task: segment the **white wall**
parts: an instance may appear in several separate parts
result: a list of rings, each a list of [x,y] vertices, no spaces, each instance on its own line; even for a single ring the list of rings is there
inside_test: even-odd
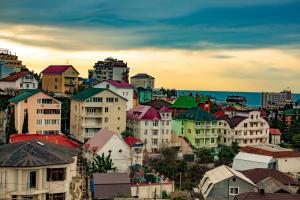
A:
[[[277,166],[279,171],[286,173],[290,173],[294,174],[296,173],[300,173],[300,157],[292,157],[290,158],[276,158],[277,162]]]
[[[166,183],[148,184],[140,184],[132,185],[131,188],[131,192],[133,197],[143,198],[148,199],[154,199],[154,196],[156,190],[156,198],[161,198],[161,195],[163,191],[166,191],[168,195],[172,192],[174,192],[174,186],[173,182],[169,182],[171,183]]]

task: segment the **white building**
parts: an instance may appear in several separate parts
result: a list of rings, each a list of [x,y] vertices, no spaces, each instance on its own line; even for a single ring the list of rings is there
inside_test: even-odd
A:
[[[247,153],[243,152],[239,152],[235,157],[233,161],[233,169],[241,171],[246,170],[258,168],[272,169],[276,169],[276,161],[272,156],[260,155]]]
[[[291,91],[292,90],[285,90],[279,93],[273,92],[262,92],[262,108],[267,109],[281,108],[288,104],[291,104],[293,101],[293,95]]]
[[[257,192],[256,186],[251,180],[241,173],[227,166],[223,165],[206,172],[200,182],[199,186],[198,186],[205,200],[233,200],[236,195],[247,192]]]
[[[105,157],[109,155],[111,156],[110,158],[112,159],[113,167],[115,167],[117,172],[129,172],[129,168],[131,165],[130,148],[124,141],[121,137],[121,135],[106,129],[102,129],[97,133],[96,133],[94,137],[87,141],[85,145],[84,145],[86,150],[88,150],[87,155],[87,156],[91,162],[92,160],[94,155],[97,155],[102,156],[103,153]]]
[[[80,150],[50,143],[43,141],[31,140],[28,141],[4,145],[0,147],[0,199],[21,199],[44,200],[52,199],[69,200],[79,200],[83,199],[81,190],[76,189],[83,187],[84,180],[77,169],[77,156]]]
[[[130,78],[130,83],[136,88],[137,88],[141,87],[145,89],[150,87],[153,91],[154,90],[155,84],[155,78],[147,74],[143,73],[140,73],[135,75]]]
[[[0,82],[0,89],[4,90],[7,89],[13,89],[17,90],[24,89],[37,89],[38,87],[38,83],[37,79],[33,76],[31,72],[27,71],[20,71],[22,72],[17,72],[13,73],[6,77],[1,79]]]
[[[144,144],[145,148],[147,152],[157,152],[161,148],[169,146],[171,142],[171,110],[165,107],[164,107],[159,110],[157,110],[150,106],[140,105],[135,107],[127,112],[127,129],[134,134],[134,136],[140,139]]]
[[[269,144],[269,130],[270,128],[268,122],[261,116],[260,111],[247,111],[227,110],[223,116],[219,117],[220,121],[219,124],[221,128],[219,132],[219,144],[229,146],[231,146],[234,141],[241,147],[250,145],[263,144]]]
[[[121,96],[126,99],[127,99],[126,108],[127,111],[133,108],[133,95],[134,91],[132,86],[128,83],[124,81],[107,80],[92,86],[95,88],[105,88],[110,90]]]
[[[283,148],[279,146],[275,145],[267,144],[269,145],[257,145],[244,147],[240,149],[240,151],[246,153],[251,154],[254,156],[260,155],[267,156],[271,157],[276,160],[276,167],[275,169],[282,172],[287,173],[293,174],[296,177],[300,177],[300,153],[291,149]],[[250,166],[254,166],[258,165],[256,161],[252,161],[248,158],[247,160],[249,165],[248,166],[249,170]],[[236,164],[236,168],[237,168],[241,167]],[[245,156],[243,160],[246,160]]]

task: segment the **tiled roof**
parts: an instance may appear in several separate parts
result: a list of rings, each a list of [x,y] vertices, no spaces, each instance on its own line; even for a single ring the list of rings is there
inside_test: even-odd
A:
[[[223,120],[227,122],[231,128],[235,128],[238,125],[244,120],[248,118],[247,117],[237,116],[230,118],[226,115],[222,115],[222,116],[218,118],[221,120]]]
[[[54,135],[50,135],[32,134],[14,134],[10,136],[10,142],[12,143],[16,143],[31,140],[35,139],[38,140],[42,141],[46,141],[50,143],[61,145],[69,147],[79,147],[79,144],[69,139],[64,135],[62,134]]]
[[[269,169],[259,168],[255,168],[257,169],[253,169],[242,171],[240,172],[242,173],[247,177],[252,180],[255,184],[269,177],[271,177],[281,183],[285,185],[290,185],[288,184],[295,185],[299,185],[300,183],[300,182],[295,180],[289,176],[281,172],[274,169]]]
[[[128,88],[130,89],[134,87],[130,84],[124,81],[109,80],[104,81],[118,88]]]
[[[223,116],[224,114],[225,116],[225,111],[223,110],[219,110],[221,111],[217,111],[214,115],[215,117],[219,118]]]
[[[85,100],[93,96],[106,90],[107,89],[97,88],[89,88],[71,97],[72,100]]]
[[[14,97],[8,100],[9,102],[13,103],[17,103],[26,99],[42,91],[36,90],[27,90],[23,92],[17,96]]]
[[[45,74],[61,74],[69,68],[70,68],[70,67],[74,69],[75,72],[79,74],[79,72],[71,65],[51,65],[49,66],[40,73]]]
[[[128,146],[133,147],[135,144],[140,143],[138,144],[142,143],[141,140],[135,137],[132,137],[130,136],[124,139],[125,143],[127,143]]]
[[[168,107],[164,107],[166,106],[162,107],[162,108],[158,110],[161,112],[169,113],[173,111]]]
[[[126,196],[131,197],[131,186],[130,182],[129,175],[128,173],[95,173],[94,175],[93,173],[94,181],[94,189],[95,197],[98,199],[114,199],[118,193]]]
[[[248,153],[257,154],[262,155],[271,156],[275,158],[281,158],[296,157],[300,157],[300,153],[295,151],[269,151],[265,149],[257,148],[256,148],[252,146],[241,147],[240,151]]]
[[[202,108],[196,107],[192,108],[191,108],[184,112],[179,114],[175,119],[187,120],[202,121],[214,121],[218,119],[213,115],[205,111]]]
[[[235,195],[235,200],[300,200],[300,195],[295,194],[279,193],[267,193],[261,194],[258,192],[250,192],[246,193],[243,193],[236,196]]]
[[[161,118],[159,111],[158,111],[150,106],[140,105],[138,106],[137,106],[128,111],[127,112],[127,119],[144,120],[160,120]]]
[[[87,150],[89,150],[93,152],[97,152],[101,150],[104,145],[114,136],[116,135],[118,137],[123,141],[121,137],[116,133],[105,128],[103,128],[95,134],[93,138],[89,139],[84,146]]]
[[[24,77],[30,73],[29,71],[20,71],[22,72],[17,72],[13,73],[6,77],[1,79],[0,81],[11,82],[17,81],[19,79]]]
[[[77,155],[80,151],[76,148],[72,148],[54,144],[48,142],[35,140],[29,140],[31,141],[26,141],[10,144],[0,146],[0,167],[29,167],[46,166],[62,164],[66,164],[74,162],[73,157]]]
[[[163,107],[170,107],[172,104],[164,100],[160,99],[154,99],[156,100],[152,100],[144,103],[144,105],[152,106],[154,108],[158,110],[162,108]]]
[[[139,73],[135,75],[130,78],[150,78],[154,79],[155,78],[145,73]]]
[[[269,130],[270,135],[281,135],[281,133],[279,129],[271,128]]]
[[[175,108],[183,108],[187,109],[192,108],[198,106],[198,104],[200,104],[205,103],[208,99],[204,96],[200,96],[199,100],[198,101],[197,103],[196,98],[197,97],[191,96],[179,96],[175,101],[173,105],[170,107]]]

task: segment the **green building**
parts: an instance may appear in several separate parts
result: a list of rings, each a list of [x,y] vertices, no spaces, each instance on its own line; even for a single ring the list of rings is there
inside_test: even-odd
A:
[[[198,107],[193,107],[175,117],[172,122],[172,131],[182,137],[185,137],[190,143],[193,147],[198,148],[214,148],[218,147],[218,132],[220,128],[217,118],[211,114]]]
[[[153,91],[150,87],[144,88],[140,87],[138,88],[137,89],[137,90],[139,98],[139,103],[142,104],[146,102],[148,102],[152,100],[153,95]]]

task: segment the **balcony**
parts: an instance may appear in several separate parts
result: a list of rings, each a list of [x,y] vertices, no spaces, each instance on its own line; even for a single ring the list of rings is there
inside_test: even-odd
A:
[[[96,118],[102,117],[103,113],[101,112],[86,112],[85,117]]]

